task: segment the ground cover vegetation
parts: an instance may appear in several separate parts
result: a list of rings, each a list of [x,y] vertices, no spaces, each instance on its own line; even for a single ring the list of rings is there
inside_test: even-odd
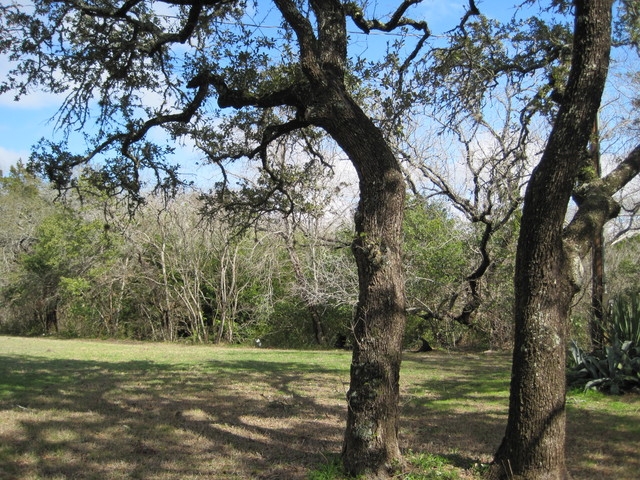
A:
[[[607,143],[597,115],[609,101],[613,112],[634,104],[634,69],[625,61],[625,88],[609,79],[613,44],[627,59],[636,56],[638,17],[635,1],[551,1],[536,12],[520,7],[506,22],[486,17],[472,0],[446,30],[433,34],[420,1],[401,1],[382,16],[376,6],[333,0],[302,2],[132,1],[121,4],[68,1],[2,5],[2,47],[13,66],[0,87],[21,97],[36,87],[62,95],[58,121],[67,134],[61,143],[45,140],[33,150],[28,169],[45,177],[80,206],[49,214],[31,230],[37,241],[16,241],[10,260],[18,260],[18,275],[5,291],[15,311],[32,316],[2,320],[18,329],[29,323],[47,331],[61,325],[60,310],[82,330],[90,317],[96,330],[172,340],[183,336],[204,342],[251,338],[264,324],[275,335],[273,319],[308,318],[310,338],[326,343],[328,317],[349,331],[352,354],[342,464],[346,473],[386,478],[402,461],[399,445],[399,375],[408,315],[416,316],[409,330],[451,347],[471,333],[497,346],[515,332],[507,428],[490,474],[503,478],[568,478],[565,459],[566,430],[565,365],[570,311],[582,289],[581,260],[591,254],[593,281],[588,340],[595,349],[604,343],[603,253],[606,223],[626,211],[633,220],[637,207],[623,195],[640,170],[640,153],[631,124],[627,144],[622,133]],[[343,155],[355,173],[358,196],[351,229],[333,229],[328,242],[315,242],[331,195],[324,190]],[[182,191],[180,173],[169,157],[178,142],[189,142],[208,164],[220,167],[220,181],[197,202]],[[136,229],[112,216],[114,202],[122,202],[128,214],[139,210],[151,188],[159,192]],[[357,274],[330,281],[346,262],[348,245]],[[444,259],[444,288],[432,289],[434,263]],[[99,218],[83,209],[89,193],[108,215]],[[73,131],[84,131],[85,154],[66,142]],[[487,282],[498,284],[514,270],[514,287],[492,291]],[[401,245],[420,246],[433,239],[440,252],[418,247],[403,253]],[[33,202],[33,178],[24,179],[24,199]],[[383,48],[374,48],[374,33],[384,32],[389,40]],[[245,259],[258,275],[238,276]],[[91,286],[106,273],[115,275],[98,290]],[[167,207],[178,197],[187,214]],[[238,176],[238,163],[251,167],[251,174]],[[263,274],[284,261],[278,277]],[[164,129],[168,139],[154,142],[156,129]],[[135,300],[151,290],[154,302]],[[608,158],[603,153],[609,144],[619,146]],[[418,273],[405,278],[405,264]],[[283,248],[268,250],[277,238]],[[453,229],[452,242],[440,241]],[[461,216],[467,228],[456,228]]]
[[[127,478],[184,479],[205,477],[226,479],[269,478],[338,480],[345,478],[338,456],[346,408],[343,400],[349,383],[348,351],[305,351],[118,341],[98,341],[0,337],[0,440],[0,474],[7,478]],[[456,353],[441,351],[425,354],[405,353],[402,370],[401,395],[401,446],[409,462],[395,477],[407,480],[480,478],[502,435],[508,409],[509,353]],[[640,445],[637,396],[607,396],[575,390],[568,396],[568,427],[572,440],[568,447],[567,462],[575,477],[587,480],[603,478],[634,479],[640,465],[636,454]]]

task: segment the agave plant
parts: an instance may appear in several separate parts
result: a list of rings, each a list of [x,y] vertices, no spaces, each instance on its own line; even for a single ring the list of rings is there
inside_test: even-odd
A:
[[[619,295],[610,302],[610,306],[607,318],[607,322],[609,327],[610,337],[619,339],[623,341],[630,341],[633,346],[640,346],[640,292],[633,292],[625,294]]]
[[[568,382],[571,387],[582,387],[586,390],[595,389],[613,394],[619,394],[632,391],[640,391],[640,348],[634,346],[632,342],[628,340],[623,342],[614,337],[613,344],[591,354],[586,353],[579,347],[575,341],[571,342],[570,349],[575,365],[568,372]]]

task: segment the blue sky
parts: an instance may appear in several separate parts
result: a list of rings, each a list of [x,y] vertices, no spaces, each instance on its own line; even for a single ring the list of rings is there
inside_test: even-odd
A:
[[[61,101],[60,97],[41,92],[34,92],[15,103],[11,92],[0,97],[0,168],[6,175],[10,165],[14,164],[20,159],[27,161],[32,146],[42,138],[56,139],[55,122],[51,120]],[[452,27],[459,20],[467,5],[467,1],[425,0],[422,4],[415,7],[417,12],[427,20],[435,34]],[[485,14],[509,15],[513,12],[512,8],[504,8],[504,0],[487,0],[475,2]],[[195,164],[197,155],[188,150],[181,150],[181,163],[191,175],[198,174]],[[372,35],[357,41],[361,48],[370,48],[384,38]],[[7,71],[7,63],[0,58],[0,75]],[[388,11],[388,8],[380,7],[374,10],[378,12]],[[388,0],[381,0],[379,5],[384,5]]]

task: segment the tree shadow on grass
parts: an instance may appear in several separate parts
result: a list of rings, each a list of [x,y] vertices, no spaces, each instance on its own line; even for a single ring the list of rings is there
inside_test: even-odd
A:
[[[421,381],[415,378],[410,381],[411,388],[405,395],[402,412],[403,438],[405,445],[412,450],[432,453],[445,457],[455,466],[467,469],[477,463],[485,463],[491,460],[504,435],[508,415],[509,361],[506,355],[485,358],[481,355],[448,355],[440,353],[436,355],[410,355],[405,358],[405,365],[438,371],[437,375],[426,375],[430,380]],[[571,395],[567,402],[567,466],[574,478],[584,480],[611,478],[619,480],[636,480],[640,469],[640,395],[630,395],[616,399],[608,398],[599,405],[587,397]],[[616,412],[610,402],[615,400],[631,406]]]
[[[637,480],[640,474],[640,395],[631,394],[620,397],[608,398],[610,402],[624,402],[630,406],[623,411],[616,411],[608,401],[602,406],[595,408],[593,403],[580,394],[569,396],[567,403],[567,461],[569,470],[576,479],[596,479]]]
[[[208,369],[181,369],[144,361],[120,363],[45,359],[37,357],[4,357],[0,372],[0,407],[3,418],[0,430],[0,478],[160,478],[164,479],[213,478],[306,478],[309,469],[324,461],[324,452],[339,451],[345,413],[344,396],[335,371],[316,369],[311,372],[308,365],[281,363],[270,368],[259,362],[217,362]]]
[[[340,449],[346,411],[345,393],[348,380],[347,371],[287,360],[285,355],[275,360],[212,360],[200,365],[167,365],[148,361],[114,362],[62,360],[22,356],[0,356],[0,478],[89,479],[178,479],[203,478],[230,479],[302,479]],[[505,356],[489,360],[482,357],[438,354],[427,356],[409,355],[405,356],[401,405],[401,441],[404,449],[444,456],[456,467],[467,469],[477,462],[489,462],[502,437],[507,419],[509,366]],[[569,406],[568,464],[577,479],[605,478],[633,479],[640,468],[638,415],[592,410],[586,402]]]
[[[434,354],[412,354],[404,356],[407,369],[429,371],[425,379],[410,378],[403,396],[401,418],[403,441],[407,448],[416,451],[427,452],[446,458],[455,466],[467,470],[477,464],[489,462],[502,437],[506,425],[508,406],[509,361],[505,354],[493,357],[463,353],[453,355],[440,352]]]

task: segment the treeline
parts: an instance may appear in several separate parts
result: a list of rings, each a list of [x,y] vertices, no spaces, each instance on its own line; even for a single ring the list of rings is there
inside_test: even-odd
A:
[[[234,224],[221,212],[203,211],[203,203],[198,193],[186,190],[170,200],[154,195],[131,216],[125,205],[98,195],[57,199],[50,187],[19,165],[0,181],[0,211],[2,215],[0,307],[0,331],[6,334],[122,338],[138,340],[249,343],[259,339],[264,346],[303,347],[349,345],[353,309],[357,300],[357,275],[350,248],[353,229],[349,212],[337,217],[319,206],[302,214],[264,216],[248,229]],[[490,265],[471,290],[469,279],[483,258],[478,246],[482,244],[482,231],[452,214],[446,206],[414,196],[408,204],[404,224],[409,322],[405,340],[406,347],[419,346],[421,338],[433,345],[452,347],[460,344],[496,348],[508,346],[512,336],[512,270],[518,227],[518,215],[483,247],[492,253]],[[638,288],[637,256],[640,243],[631,239],[610,249],[611,263],[618,290]],[[588,320],[588,297],[576,310],[574,326],[577,335],[583,334]],[[471,316],[464,310],[474,306]]]

